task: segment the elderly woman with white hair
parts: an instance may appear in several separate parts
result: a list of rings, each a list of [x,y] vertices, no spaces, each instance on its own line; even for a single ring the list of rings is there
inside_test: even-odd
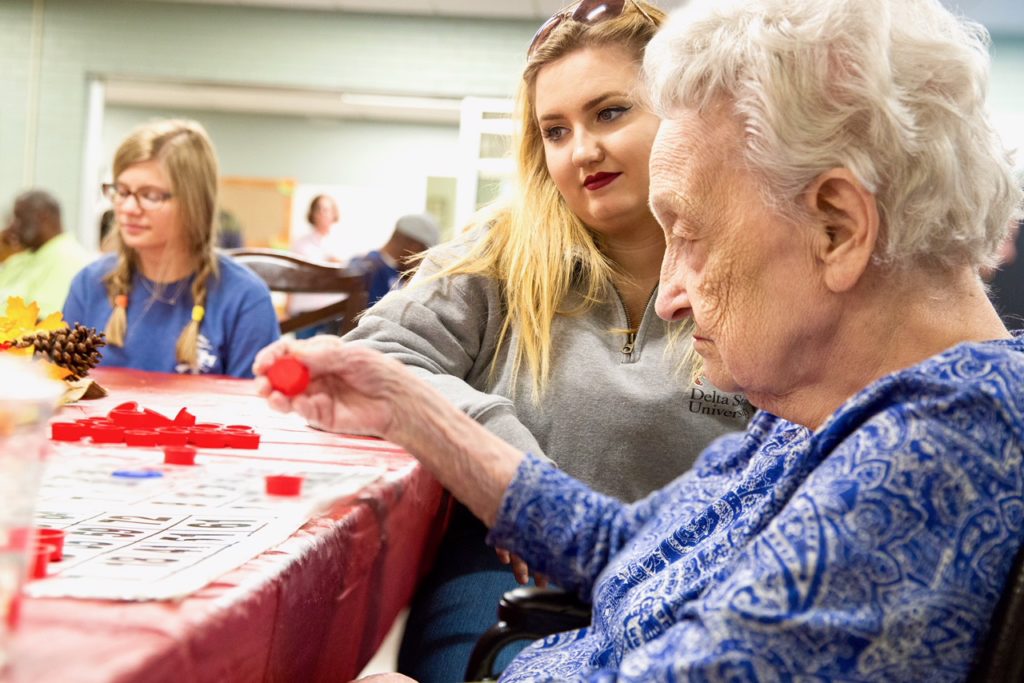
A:
[[[984,29],[951,15],[935,0],[701,0],[676,13],[648,49],[645,62],[652,102],[664,119],[652,153],[651,203],[668,240],[656,310],[664,319],[694,317],[696,346],[715,385],[743,391],[760,410],[745,433],[720,438],[704,452],[692,471],[642,501],[628,505],[592,492],[551,465],[492,436],[409,376],[397,362],[341,343],[275,345],[256,359],[258,376],[281,354],[290,353],[309,365],[314,379],[306,393],[289,400],[258,379],[271,404],[332,428],[379,434],[407,448],[492,529],[489,538],[593,603],[593,625],[537,642],[514,659],[503,680],[962,680],[967,675],[1018,550],[1024,499],[1024,336],[1008,332],[988,300],[978,272],[991,260],[1021,199],[1006,158],[983,113],[988,64]]]

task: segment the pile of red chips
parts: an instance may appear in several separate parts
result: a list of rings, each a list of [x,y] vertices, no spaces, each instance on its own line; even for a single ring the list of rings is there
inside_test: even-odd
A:
[[[249,425],[223,425],[216,423],[197,423],[196,417],[183,407],[173,419],[147,408],[139,409],[137,402],[128,402],[117,406],[104,417],[91,417],[68,422],[51,422],[51,439],[58,441],[78,441],[87,437],[94,444],[108,444],[123,443],[128,446],[143,447],[163,447],[166,464],[188,466],[195,465],[196,448],[226,448],[255,449],[259,447],[260,435]],[[266,475],[266,493],[276,496],[300,496],[303,477],[298,475]]]
[[[255,449],[259,447],[260,435],[247,425],[223,425],[216,423],[197,423],[196,418],[184,406],[173,420],[157,412],[147,408],[140,409],[136,401],[120,404],[110,411],[106,417],[89,417],[70,422],[51,422],[51,439],[58,441],[78,441],[87,437],[94,443],[123,443],[128,446],[141,447],[181,446],[189,444],[203,448],[228,448]]]

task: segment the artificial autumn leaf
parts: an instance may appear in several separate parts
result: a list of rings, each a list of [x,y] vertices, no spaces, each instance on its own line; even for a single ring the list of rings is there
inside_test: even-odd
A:
[[[63,380],[73,374],[70,369],[59,366],[44,359],[40,359],[40,361],[44,366],[47,376],[55,380]]]
[[[0,351],[18,356],[31,358],[35,352],[31,345],[21,348],[14,348],[12,343],[39,332],[51,332],[67,327],[60,311],[52,313],[37,323],[39,315],[39,308],[37,303],[26,304],[21,297],[12,296],[8,298],[5,315],[0,318]],[[70,369],[59,366],[44,359],[38,359],[45,365],[44,370],[49,377],[56,380],[63,380],[74,373]]]
[[[5,315],[0,320],[0,340],[5,341],[20,339],[25,333],[33,328],[38,318],[38,305],[34,303],[27,305],[21,297],[8,297]]]
[[[60,312],[51,313],[41,322],[37,324],[39,313],[39,308],[37,303],[26,304],[21,297],[12,296],[7,299],[6,313],[0,318],[0,343],[4,343],[17,341],[24,337],[40,331],[52,331],[66,327]]]
[[[36,332],[43,331],[55,331],[67,327],[67,323],[63,320],[62,312],[58,311],[55,311],[42,320],[36,325],[35,330]]]
[[[8,297],[6,316],[13,319],[21,319],[32,324],[38,319],[39,308],[37,302],[32,302],[28,304],[20,297],[16,296]]]
[[[105,397],[109,394],[106,389],[90,378],[87,377],[72,381],[70,380],[66,382],[67,388],[61,402],[65,404],[73,403],[79,400],[91,400]]]
[[[23,348],[10,348],[6,350],[6,354],[7,353],[17,356],[32,358],[34,351],[31,346]]]

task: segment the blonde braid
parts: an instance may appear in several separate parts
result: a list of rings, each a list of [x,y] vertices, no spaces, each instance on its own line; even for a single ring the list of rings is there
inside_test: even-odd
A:
[[[191,288],[193,301],[192,318],[185,327],[177,340],[176,349],[176,361],[187,365],[194,371],[198,368],[198,339],[203,317],[205,316],[205,308],[207,292],[206,284],[210,276],[216,272],[216,266],[212,259],[203,259],[197,271]]]
[[[130,258],[122,253],[114,269],[103,278],[112,306],[112,311],[104,331],[106,338],[106,343],[118,347],[123,347],[127,328],[127,300],[131,290],[132,278],[135,270]]]
[[[176,203],[176,222],[181,234],[180,244],[172,245],[188,252],[190,271],[194,276],[191,289],[194,305],[191,318],[178,338],[175,349],[175,361],[198,370],[198,347],[199,333],[205,311],[208,278],[218,272],[217,258],[213,248],[213,222],[216,209],[218,168],[215,152],[204,129],[194,120],[172,119],[149,122],[138,127],[122,142],[115,153],[113,169],[115,179],[137,163],[158,161],[169,180],[172,201]],[[131,284],[131,278],[139,269],[139,255],[118,238],[122,261],[107,279],[108,291],[120,312],[116,308],[106,329],[111,343],[122,343],[127,322],[123,304]],[[165,250],[163,257],[173,254],[173,250]]]

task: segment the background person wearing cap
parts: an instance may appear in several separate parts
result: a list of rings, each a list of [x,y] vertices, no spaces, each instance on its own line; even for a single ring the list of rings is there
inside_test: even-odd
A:
[[[424,214],[403,215],[396,223],[395,228],[387,243],[380,248],[351,260],[349,266],[363,272],[366,283],[368,298],[368,307],[373,305],[386,294],[400,285],[414,261],[415,257],[440,242],[440,228],[431,216]]]

